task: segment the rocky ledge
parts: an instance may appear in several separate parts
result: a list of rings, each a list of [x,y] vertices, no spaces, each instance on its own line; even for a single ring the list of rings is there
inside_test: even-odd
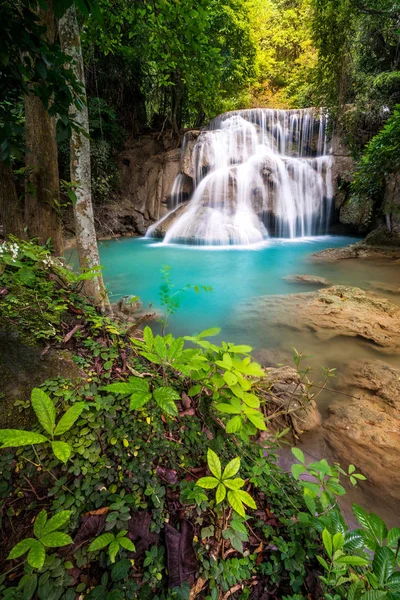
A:
[[[388,497],[395,501],[400,501],[400,474],[399,463],[400,441],[400,370],[379,361],[355,362],[349,364],[347,371],[341,381],[340,386],[346,393],[355,396],[349,401],[348,395],[343,401],[336,401],[329,409],[329,417],[324,424],[324,434],[326,440],[343,464],[353,463],[361,467],[364,474],[378,489],[382,489]]]
[[[368,342],[374,344],[381,352],[400,353],[400,308],[389,301],[375,294],[366,292],[358,288],[346,286],[335,286],[313,292],[288,295],[280,295],[260,297],[246,303],[244,309],[249,318],[254,319],[261,323],[265,322],[277,327],[287,327],[300,331],[312,331],[319,339],[329,339],[339,336],[359,337]]]
[[[381,246],[371,246],[362,242],[358,242],[358,243],[339,248],[328,248],[312,255],[312,259],[315,261],[326,262],[335,262],[339,260],[350,259],[360,259],[369,260],[377,262],[386,262],[400,264],[400,248]]]

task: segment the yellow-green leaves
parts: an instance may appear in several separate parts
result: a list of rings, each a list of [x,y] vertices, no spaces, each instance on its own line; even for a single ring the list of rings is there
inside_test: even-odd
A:
[[[70,536],[57,530],[69,520],[71,515],[71,511],[62,511],[48,520],[47,513],[44,509],[36,517],[34,525],[34,532],[35,538],[26,538],[13,547],[7,558],[9,560],[17,558],[28,552],[27,560],[30,566],[37,569],[42,568],[46,557],[46,548],[56,548],[72,544],[73,541]]]
[[[46,437],[40,434],[26,431],[22,430],[6,429],[2,429],[0,432],[0,438],[1,448],[16,447],[42,443],[49,441]]]
[[[175,402],[180,399],[180,395],[171,387],[159,387],[151,391],[149,383],[147,380],[137,377],[131,377],[125,382],[120,382],[108,385],[104,389],[107,391],[125,396],[130,395],[130,409],[134,410],[142,407],[146,404],[153,398],[164,414],[170,416],[178,416],[178,409]],[[148,333],[146,338],[150,339]]]
[[[31,395],[31,403],[39,422],[43,428],[49,435],[53,435],[55,424],[56,412],[54,404],[50,397],[42,390],[38,388],[33,388]]]
[[[54,431],[54,435],[61,435],[67,431],[72,427],[83,411],[85,407],[85,402],[78,402],[68,409],[64,415],[61,418],[56,427]]]
[[[245,517],[245,510],[244,505],[248,506],[253,509],[257,508],[253,498],[245,491],[241,489],[245,483],[243,479],[234,477],[240,469],[240,458],[236,457],[228,463],[222,472],[221,462],[218,456],[213,450],[209,448],[207,454],[207,458],[208,466],[214,477],[205,477],[201,478],[197,481],[197,485],[205,489],[216,489],[216,493],[215,500],[217,505],[221,503],[227,498],[228,502],[231,506],[240,516]]]

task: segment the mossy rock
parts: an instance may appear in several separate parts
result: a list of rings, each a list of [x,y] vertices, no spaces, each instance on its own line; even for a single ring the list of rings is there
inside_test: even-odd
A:
[[[13,404],[18,400],[29,402],[32,389],[42,384],[45,380],[60,377],[73,379],[82,378],[84,374],[73,361],[71,352],[64,350],[50,350],[42,356],[43,347],[27,342],[21,335],[14,331],[0,330],[0,428],[25,428],[31,425],[33,416],[30,408],[19,411]]]

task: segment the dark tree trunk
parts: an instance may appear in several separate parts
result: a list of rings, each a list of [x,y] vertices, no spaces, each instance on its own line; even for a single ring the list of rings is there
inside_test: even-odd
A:
[[[0,222],[3,226],[3,232],[5,236],[12,234],[20,238],[24,238],[25,236],[23,220],[23,212],[17,194],[12,170],[10,166],[0,161]]]
[[[29,237],[36,237],[39,243],[43,244],[50,238],[55,253],[61,255],[63,251],[63,244],[61,220],[59,212],[59,178],[55,120],[49,114],[41,100],[33,94],[25,96],[25,124],[27,152],[26,159],[26,165],[28,169],[28,184],[25,202],[25,220]],[[51,2],[47,2],[47,10],[39,9],[40,18],[47,28],[47,36],[50,42],[54,42],[56,33],[56,22]]]

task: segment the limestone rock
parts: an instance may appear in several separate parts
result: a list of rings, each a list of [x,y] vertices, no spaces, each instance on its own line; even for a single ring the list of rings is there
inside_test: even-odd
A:
[[[314,275],[302,274],[297,275],[289,275],[283,278],[286,280],[294,282],[321,285],[325,285],[323,286],[329,285],[329,281],[326,278]]]
[[[370,260],[378,263],[382,261],[383,263],[393,262],[393,264],[400,259],[400,249],[383,247],[370,246],[364,242],[359,242],[355,244],[340,248],[328,248],[322,251],[313,254],[312,259],[316,261],[325,262],[335,262],[339,260],[350,259],[359,259]]]
[[[258,319],[261,323],[264,319],[278,327],[287,327],[301,331],[311,330],[319,339],[330,339],[337,336],[359,337],[373,344],[381,351],[400,353],[400,308],[385,299],[357,288],[346,286],[333,286],[316,292],[279,296],[266,296],[250,301],[245,308],[249,318]]]
[[[356,362],[350,364],[347,374],[342,382],[342,387],[346,392],[358,397],[351,400],[337,401],[329,409],[330,416],[324,424],[325,439],[334,450],[339,459],[345,463],[354,463],[360,468],[369,481],[382,489],[394,500],[400,501],[400,421],[399,417],[400,401],[400,371],[380,361]]]
[[[159,223],[157,227],[153,230],[152,235],[158,238],[163,238],[170,227],[187,211],[188,207],[188,203],[180,205],[171,213],[163,220]]]

